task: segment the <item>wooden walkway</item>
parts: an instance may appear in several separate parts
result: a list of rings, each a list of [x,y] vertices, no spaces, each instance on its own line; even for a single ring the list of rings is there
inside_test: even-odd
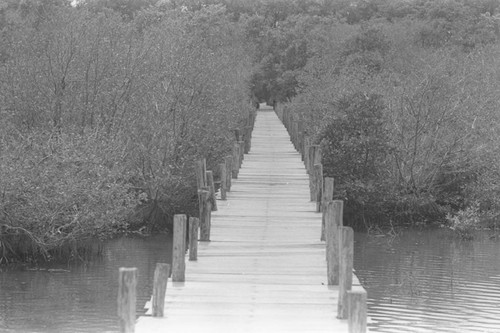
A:
[[[199,242],[198,261],[186,261],[186,283],[168,282],[164,318],[140,317],[136,325],[136,332],[218,332],[347,332],[347,320],[337,320],[338,287],[327,286],[325,243],[320,241],[321,223],[321,213],[315,213],[315,203],[311,202],[307,175],[299,154],[294,149],[284,127],[271,109],[262,109],[258,113],[252,139],[252,151],[245,157],[238,179],[234,180],[226,201],[218,201],[218,211],[212,213],[211,242]],[[360,283],[354,276],[353,286]]]

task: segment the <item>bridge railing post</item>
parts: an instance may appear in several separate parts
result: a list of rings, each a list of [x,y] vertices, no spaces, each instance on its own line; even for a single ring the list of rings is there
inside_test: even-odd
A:
[[[227,172],[226,163],[221,163],[219,164],[220,178],[220,184],[221,200],[226,200],[227,198]]]
[[[360,286],[357,288],[347,292],[348,302],[348,333],[366,333],[367,327],[367,295],[366,290]]]
[[[352,286],[353,272],[353,245],[354,241],[353,237],[354,233],[352,227],[340,227],[341,232],[340,253],[339,287],[338,310],[338,318],[345,319],[348,317],[347,292],[351,290]]]
[[[320,240],[325,242],[325,226],[326,216],[325,211],[326,207],[326,203],[333,200],[334,182],[334,178],[328,177],[327,176],[324,180],[324,189],[321,202],[322,208],[322,223]]]
[[[196,261],[197,259],[198,242],[199,236],[199,218],[194,217],[190,217],[189,220],[189,260],[192,261]]]
[[[231,191],[232,179],[232,165],[233,157],[230,155],[226,156],[225,155],[224,162],[226,166],[226,189],[228,192]]]
[[[321,162],[321,154],[319,145],[310,145],[309,148],[308,153],[309,157],[308,158],[308,163],[309,161],[307,168],[309,176],[310,194],[310,200],[315,202],[316,198],[316,175],[314,169],[314,165],[316,164],[320,164]]]
[[[343,223],[342,219],[343,209],[343,202],[340,200],[328,201],[325,206],[325,224],[326,246],[327,272],[328,285],[338,285],[339,281],[340,261],[339,248],[340,234],[339,236],[340,228]]]
[[[165,263],[157,263],[154,273],[153,293],[152,298],[152,313],[153,317],[163,317],[164,315],[165,293],[166,295],[167,284],[170,273],[170,265]]]
[[[244,141],[240,141],[238,142],[239,146],[239,168],[241,168],[244,159],[244,155],[245,143]]]
[[[323,187],[324,180],[323,179],[323,167],[321,163],[319,163],[314,165],[314,201],[316,201],[316,212],[321,212]]]
[[[239,154],[240,147],[239,143],[235,143],[233,144],[232,155],[232,177],[233,179],[237,179],[239,170],[240,162],[239,163],[240,156],[240,152]]]
[[[187,219],[186,215],[176,214],[178,215],[174,215],[174,226],[173,245],[172,268],[172,282],[185,282],[185,271],[186,235]]]
[[[217,204],[215,190],[215,186],[214,182],[213,171],[208,170],[210,171],[206,171],[207,184],[206,185],[208,188],[210,194],[210,198],[209,199],[211,203],[211,210],[213,211],[217,211]]]
[[[205,160],[204,158],[197,161],[196,162],[196,171],[197,185],[198,189],[207,186],[206,167],[206,158]]]
[[[121,267],[119,270],[119,287],[117,304],[118,306],[118,313],[120,329],[120,333],[132,333],[135,331],[136,309],[136,296],[137,274],[137,267],[129,268]]]
[[[304,163],[307,173],[309,173],[308,166],[309,168],[309,152],[311,144],[311,138],[308,136],[307,135],[304,139],[304,148],[303,159]]]
[[[200,218],[200,241],[210,241],[211,217],[211,207],[210,192],[206,187],[199,191],[200,213],[199,212]]]

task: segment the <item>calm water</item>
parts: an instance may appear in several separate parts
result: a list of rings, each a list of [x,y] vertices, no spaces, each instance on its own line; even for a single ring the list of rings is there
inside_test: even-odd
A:
[[[368,292],[368,311],[373,320],[369,327],[376,332],[500,332],[500,240],[485,233],[479,233],[473,241],[462,241],[452,238],[447,230],[407,231],[396,237],[369,237],[365,234],[355,234],[355,267],[358,276]]]
[[[59,272],[43,270],[34,271],[4,270],[0,272],[0,332],[118,332],[116,302],[118,287],[118,267],[138,267],[137,305],[139,314],[144,313],[143,306],[150,297],[152,292],[153,273],[157,262],[171,262],[171,239],[167,236],[163,235],[150,238],[118,239],[106,243],[103,257],[87,265],[69,266],[56,266],[69,271]]]
[[[472,241],[459,241],[450,237],[445,230],[432,231],[407,231],[395,237],[376,237],[359,234],[355,235],[355,268],[360,279],[368,292],[369,314],[372,318],[371,331],[380,332],[500,332],[500,240],[481,233]],[[117,332],[116,307],[118,268],[122,266],[134,266],[139,268],[138,303],[138,314],[144,313],[142,307],[151,295],[154,268],[157,262],[171,262],[171,240],[166,235],[143,239],[118,239],[107,243],[103,257],[86,266],[58,267],[70,270],[65,272],[3,270],[0,274],[0,332]]]

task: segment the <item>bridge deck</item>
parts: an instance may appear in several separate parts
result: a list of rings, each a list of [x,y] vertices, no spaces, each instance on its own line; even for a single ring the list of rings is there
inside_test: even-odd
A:
[[[168,283],[164,318],[140,317],[135,332],[347,332],[347,321],[336,319],[339,288],[327,286],[324,242],[320,242],[321,214],[315,212],[315,203],[309,201],[308,177],[300,157],[291,144],[286,130],[272,110],[264,109],[258,112],[252,139],[252,150],[245,158],[237,180],[234,180],[226,201],[218,201],[218,211],[212,214],[211,242],[199,242],[198,261],[186,263],[186,283]],[[354,276],[354,285],[359,283]]]

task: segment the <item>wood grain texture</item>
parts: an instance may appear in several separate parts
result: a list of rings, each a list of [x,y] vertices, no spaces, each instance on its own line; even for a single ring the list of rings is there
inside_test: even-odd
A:
[[[207,172],[206,170],[207,186],[208,188],[210,193],[211,209],[213,211],[217,211],[217,203],[215,189],[215,185],[214,180],[213,171],[209,170]]]
[[[352,227],[344,227],[339,228],[341,237],[340,246],[340,255],[339,288],[338,318],[342,319],[346,319],[348,316],[347,293],[352,288],[353,274],[353,255],[354,233]]]
[[[219,166],[220,173],[220,177],[221,187],[220,185],[221,200],[226,200],[227,190],[227,170],[226,163],[220,163]]]
[[[197,259],[198,248],[199,232],[199,218],[194,217],[190,217],[189,220],[189,260],[192,261],[196,261]]]
[[[170,265],[165,263],[157,263],[155,268],[154,275],[153,289],[152,302],[152,315],[155,317],[164,317],[165,294],[166,294],[167,283],[170,273]]]
[[[352,288],[354,289],[348,292],[348,321],[349,333],[365,333],[367,328],[367,294],[364,288]]]
[[[136,296],[137,274],[137,268],[129,268],[121,267],[119,270],[119,287],[117,305],[118,303],[118,314],[120,330],[121,333],[135,333],[136,307]]]
[[[174,228],[173,245],[172,268],[172,281],[177,282],[181,282],[185,280],[185,262],[186,240],[186,235],[187,219],[186,215],[174,215]]]
[[[324,190],[322,194],[322,225],[320,238],[321,242],[326,240],[325,235],[325,209],[326,203],[333,200],[334,184],[334,178],[329,177],[325,177],[324,182]]]

